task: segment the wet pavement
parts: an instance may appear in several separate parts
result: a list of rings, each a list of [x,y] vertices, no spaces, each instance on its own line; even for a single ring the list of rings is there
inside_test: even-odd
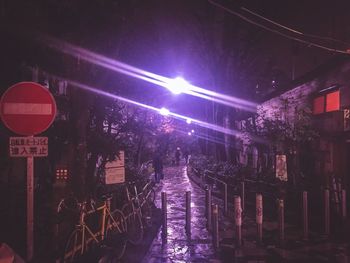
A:
[[[164,172],[165,177],[156,188],[157,193],[156,200],[156,206],[161,208],[161,192],[167,192],[167,235],[164,239],[161,228],[151,246],[148,254],[142,262],[147,263],[160,262],[164,263],[173,262],[220,262],[212,244],[211,234],[206,230],[205,207],[205,192],[189,179],[185,166],[167,167]],[[186,234],[185,223],[185,199],[186,191],[191,191],[191,234]]]
[[[221,209],[219,217],[219,231],[220,247],[216,252],[213,246],[211,234],[206,230],[205,205],[205,191],[199,186],[203,186],[202,182],[192,175],[190,180],[185,166],[167,167],[164,172],[166,177],[156,187],[156,206],[161,208],[161,192],[166,192],[168,201],[167,210],[168,218],[166,239],[162,235],[162,228],[160,228],[156,237],[153,241],[147,254],[141,263],[196,262],[294,262],[350,262],[350,244],[346,233],[343,239],[336,238],[332,236],[328,237],[320,233],[310,231],[310,240],[302,240],[302,227],[285,223],[285,234],[286,238],[284,243],[280,243],[278,237],[278,225],[276,220],[264,216],[263,229],[263,244],[257,244],[256,237],[255,208],[249,206],[244,214],[242,230],[243,243],[242,247],[235,247],[233,216],[233,208],[229,204],[229,216],[224,216]],[[191,191],[191,235],[187,234],[185,228],[185,191]],[[213,203],[219,205],[219,210],[223,205],[220,199],[213,197]]]

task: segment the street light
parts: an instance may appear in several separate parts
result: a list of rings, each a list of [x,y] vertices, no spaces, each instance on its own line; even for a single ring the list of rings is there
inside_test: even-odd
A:
[[[191,90],[191,86],[187,81],[180,77],[177,77],[177,78],[169,80],[166,86],[173,94],[177,95],[182,93],[186,93],[186,91],[190,91]]]
[[[163,107],[163,109],[162,107],[159,111],[160,114],[164,116],[168,116],[170,112],[169,110]]]

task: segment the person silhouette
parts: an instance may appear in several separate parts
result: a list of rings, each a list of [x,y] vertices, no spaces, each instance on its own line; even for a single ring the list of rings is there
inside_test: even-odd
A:
[[[179,165],[181,152],[180,153],[180,149],[181,148],[177,147],[175,154],[176,165]]]
[[[158,184],[161,178],[162,180],[163,166],[163,162],[160,153],[156,153],[154,156],[153,160],[153,164],[155,179],[155,180]]]
[[[185,150],[183,154],[183,156],[185,160],[185,161],[186,166],[188,164],[189,156],[189,151],[187,150]]]

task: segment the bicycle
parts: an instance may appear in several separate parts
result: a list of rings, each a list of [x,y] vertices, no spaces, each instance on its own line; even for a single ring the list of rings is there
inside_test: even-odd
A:
[[[137,187],[135,182],[130,182],[128,187],[126,184],[126,193],[128,202],[122,207],[122,211],[125,215],[127,226],[127,235],[129,242],[135,245],[140,244],[143,238],[144,230],[144,226],[150,226],[152,222],[152,212],[153,208],[152,205],[154,206],[155,193],[152,187],[151,182],[146,183],[146,184],[142,189],[141,193],[138,193]],[[129,189],[130,185],[132,185],[133,191],[133,197]]]
[[[95,208],[91,204],[89,209],[87,208],[88,204],[87,202],[77,203],[79,214],[79,221],[68,238],[62,255],[61,262],[64,263],[73,262],[83,255],[89,249],[97,245],[101,245],[106,238],[115,234],[120,234],[122,235],[118,243],[118,247],[113,246],[114,253],[116,258],[119,259],[123,256],[126,248],[126,240],[123,236],[127,231],[127,227],[124,215],[121,211],[117,209],[111,212],[110,207],[110,203],[111,197],[107,197],[103,202],[102,206]],[[87,217],[97,213],[97,212],[101,212],[102,215],[100,225],[97,231],[93,231],[89,225],[85,222]],[[60,205],[64,205],[64,201],[61,201]]]

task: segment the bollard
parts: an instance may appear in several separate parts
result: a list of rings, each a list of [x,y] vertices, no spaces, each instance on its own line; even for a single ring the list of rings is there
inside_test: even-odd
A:
[[[307,191],[303,191],[303,225],[303,238],[304,240],[308,240],[309,236],[309,229],[308,212],[308,195]]]
[[[206,191],[206,211],[207,225],[207,229],[210,230],[211,230],[212,223],[211,216],[211,201],[212,203],[211,198],[212,200],[211,195],[211,189],[207,188]]]
[[[329,236],[330,232],[330,206],[329,193],[329,189],[325,189],[324,192],[324,232],[326,236]]]
[[[217,249],[219,248],[219,233],[218,216],[218,205],[214,204],[212,206],[212,219],[213,227],[212,225],[213,245],[216,250]]]
[[[162,210],[162,236],[165,237],[167,236],[167,196],[166,192],[162,192],[161,194]]]
[[[342,214],[342,220],[345,221],[346,219],[347,213],[346,209],[347,211],[346,206],[346,190],[344,189],[342,189],[341,194],[342,210],[341,216]]]
[[[187,191],[186,194],[186,228],[185,226],[186,230],[186,233],[189,234],[191,233],[191,191]]]
[[[245,183],[243,180],[241,183],[241,208],[243,212],[245,209]]]
[[[279,239],[281,246],[284,242],[285,238],[285,234],[284,215],[284,200],[282,199],[278,199],[278,216],[279,234]]]
[[[235,196],[234,201],[234,213],[235,217],[236,235],[236,244],[239,248],[242,244],[242,234],[241,230],[242,222],[242,212],[241,203],[241,199],[239,196]]]
[[[228,213],[228,195],[227,184],[224,184],[224,214],[227,215]]]
[[[261,244],[262,242],[262,235],[263,229],[262,225],[263,221],[263,204],[262,195],[260,194],[256,194],[256,215],[257,233],[257,243]]]

